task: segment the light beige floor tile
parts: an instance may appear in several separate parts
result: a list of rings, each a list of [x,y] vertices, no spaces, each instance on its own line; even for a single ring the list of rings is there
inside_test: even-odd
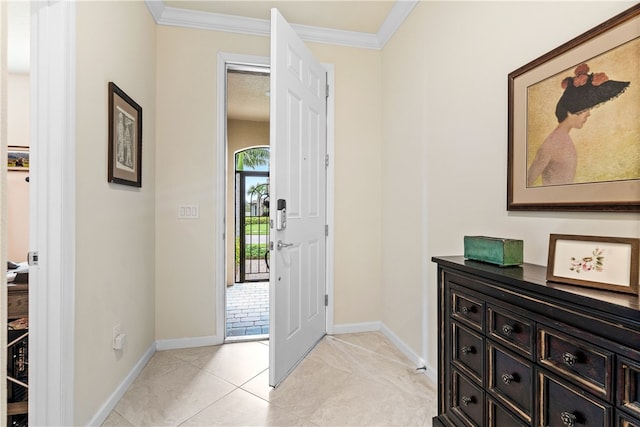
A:
[[[175,357],[188,362],[233,384],[239,386],[243,384],[269,367],[269,347],[259,342],[249,342],[231,343],[217,346],[213,346],[176,350],[174,354]]]
[[[241,389],[237,389],[224,397],[195,416],[183,424],[185,426],[293,426],[310,425],[308,423],[284,409],[280,408]]]
[[[422,396],[414,395],[401,391],[387,388],[370,379],[354,378],[335,391],[308,419],[314,423],[323,426],[421,426],[425,423],[428,411],[423,407],[427,403]]]
[[[290,375],[276,388],[271,390],[268,398],[270,402],[291,412],[298,416],[306,419],[323,405],[325,401],[335,394],[350,381],[352,375],[310,359],[304,359]]]
[[[236,343],[219,346],[157,352],[105,422],[105,426],[154,425],[235,425],[374,426],[431,426],[431,418],[437,413],[437,397],[434,386],[424,374],[417,372],[409,360],[381,333],[364,333],[325,337],[285,380],[275,389],[268,386],[268,341]]]
[[[269,401],[271,392],[273,388],[269,386],[269,373],[268,368],[261,373],[252,379],[241,386],[242,389],[266,401]]]
[[[335,335],[334,338],[341,341],[350,343],[376,353],[377,354],[391,358],[402,360],[406,360],[406,357],[386,336],[380,332],[376,331],[377,332],[356,333]]]
[[[116,411],[112,411],[110,415],[107,418],[102,425],[102,427],[132,427],[133,425],[124,418],[118,413]]]
[[[377,352],[347,342],[339,338],[331,337],[327,337],[310,353],[309,358],[352,374],[357,377],[372,380],[381,384],[380,386],[413,394],[418,394],[428,399],[435,391],[435,387],[421,371],[417,371],[415,366],[404,356],[392,356],[390,352]]]
[[[186,420],[232,391],[235,387],[211,374],[203,371],[186,362],[176,359],[172,362],[170,355],[160,353],[161,362],[156,362],[155,354],[150,362],[116,406],[115,410],[130,423],[135,426],[150,426],[177,425]]]

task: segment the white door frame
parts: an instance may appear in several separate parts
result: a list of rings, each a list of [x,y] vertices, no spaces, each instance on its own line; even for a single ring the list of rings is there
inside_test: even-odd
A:
[[[74,2],[61,1],[31,2],[31,84],[30,201],[30,251],[38,251],[38,266],[30,266],[29,283],[30,362],[29,373],[29,425],[74,425],[74,340],[75,234],[75,81],[76,11]]]
[[[216,281],[217,285],[216,294],[216,331],[217,341],[223,343],[225,335],[225,313],[226,261],[225,227],[227,180],[227,154],[226,95],[226,63],[266,66],[270,66],[270,59],[265,57],[219,52],[217,66],[217,109],[218,113],[217,122],[217,179],[216,192],[217,196],[216,211]],[[329,304],[327,308],[326,329],[328,334],[333,334],[334,316],[333,291],[334,247],[334,127],[334,66],[330,64],[323,64],[328,72],[329,95],[327,102],[327,153],[329,157],[329,165],[327,171],[327,197],[326,204],[329,233],[327,240],[326,275],[326,291],[329,298]]]

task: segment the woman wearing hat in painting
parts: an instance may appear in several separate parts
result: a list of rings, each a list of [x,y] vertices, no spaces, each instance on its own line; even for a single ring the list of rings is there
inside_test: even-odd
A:
[[[575,68],[575,77],[567,77],[561,82],[564,92],[557,104],[555,114],[559,124],[545,140],[538,150],[534,160],[528,170],[527,179],[528,186],[533,186],[538,177],[542,176],[542,186],[569,184],[574,182],[577,166],[577,153],[572,139],[569,134],[572,129],[581,129],[590,115],[590,110],[609,100],[618,96],[629,86],[630,82],[622,82],[609,80],[605,73],[589,73],[589,67],[584,63]]]

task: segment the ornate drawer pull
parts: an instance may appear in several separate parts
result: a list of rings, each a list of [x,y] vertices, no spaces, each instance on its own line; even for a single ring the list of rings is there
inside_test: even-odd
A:
[[[569,366],[573,366],[577,363],[578,359],[577,356],[574,355],[570,353],[563,353],[562,358],[564,363]]]
[[[475,349],[472,345],[471,347],[464,346],[461,348],[461,352],[465,355],[469,354],[469,353],[473,354],[475,353]]]
[[[515,380],[515,378],[513,375],[509,374],[503,374],[501,378],[502,378],[503,383],[508,385],[512,383],[511,382]]]
[[[475,399],[472,395],[471,397],[467,396],[463,396],[461,399],[462,402],[464,406],[468,406],[468,404],[473,403],[475,403]]]
[[[572,413],[567,412],[563,412],[559,415],[561,415],[561,420],[563,424],[569,427],[573,427],[575,424],[577,417]]]
[[[513,333],[514,329],[512,326],[508,325],[503,325],[502,327],[502,331],[505,336],[509,336]]]
[[[476,311],[475,306],[467,307],[468,306],[464,306],[462,307],[461,308],[461,312],[464,314],[475,313]]]

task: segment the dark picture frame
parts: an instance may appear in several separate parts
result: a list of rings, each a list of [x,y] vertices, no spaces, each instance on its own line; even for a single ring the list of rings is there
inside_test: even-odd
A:
[[[109,111],[108,120],[108,182],[137,187],[142,187],[142,108],[130,97],[113,82],[108,83],[108,107]]]
[[[547,274],[548,281],[634,294],[638,294],[639,278],[639,257],[640,239],[636,238],[550,234]]]
[[[7,149],[7,171],[29,171],[29,147],[19,146],[9,146]]]
[[[516,70],[508,74],[508,143],[507,210],[590,211],[640,211],[640,167],[637,154],[640,150],[640,44],[640,3]],[[588,119],[568,133],[575,152],[555,150],[552,155],[540,148],[561,126],[560,106],[568,105],[569,96],[579,92],[581,101],[589,98],[574,88],[601,91],[619,84],[621,91],[607,97],[601,96],[576,115],[589,111]],[[565,177],[553,176],[553,165],[544,171],[546,183],[539,172],[541,163],[549,158],[556,159],[555,171],[565,171]],[[540,151],[540,160],[535,159]]]

